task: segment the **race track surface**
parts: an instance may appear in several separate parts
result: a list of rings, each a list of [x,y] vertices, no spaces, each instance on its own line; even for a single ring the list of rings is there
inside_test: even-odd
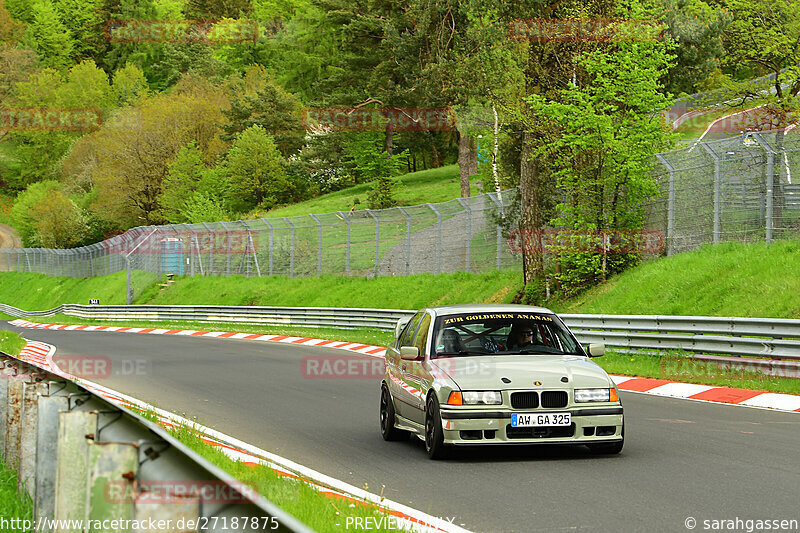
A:
[[[110,377],[88,378],[121,392],[197,420],[203,424],[347,482],[377,493],[385,486],[384,496],[437,516],[455,518],[454,522],[474,531],[688,531],[684,522],[689,516],[698,520],[696,531],[703,531],[703,520],[800,519],[800,460],[796,459],[800,435],[800,415],[658,397],[622,392],[626,421],[626,444],[621,456],[592,456],[582,447],[561,448],[547,447],[479,448],[463,451],[447,462],[429,461],[419,440],[388,444],[380,438],[378,419],[379,381],[375,379],[310,379],[303,376],[301,358],[314,355],[352,357],[339,350],[250,341],[95,332],[30,330],[7,326],[28,338],[57,346],[56,361],[74,356],[107,357],[112,364]]]

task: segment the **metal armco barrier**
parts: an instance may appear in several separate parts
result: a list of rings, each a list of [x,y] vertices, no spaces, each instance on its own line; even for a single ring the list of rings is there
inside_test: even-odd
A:
[[[641,315],[608,315],[564,314],[560,316],[582,343],[603,343],[616,349],[650,351],[679,350],[701,354],[754,357],[800,361],[800,320],[761,318]],[[221,322],[310,327],[354,328],[361,327],[391,331],[399,318],[412,316],[416,311],[393,309],[301,307],[191,306],[162,306],[154,305],[108,306],[66,304],[50,310],[29,312],[0,303],[0,311],[13,316],[51,316],[59,313],[83,318],[99,320],[182,320],[198,322]]]
[[[20,489],[27,490],[34,502],[34,522],[41,531],[96,530],[90,524],[109,523],[114,531],[144,532],[151,529],[153,523],[168,524],[171,530],[199,530],[198,524],[217,531],[253,531],[312,532],[305,525],[182,444],[156,424],[130,411],[120,408],[76,383],[4,354],[0,353],[0,449],[7,464],[18,469]],[[52,520],[76,520],[71,527]]]

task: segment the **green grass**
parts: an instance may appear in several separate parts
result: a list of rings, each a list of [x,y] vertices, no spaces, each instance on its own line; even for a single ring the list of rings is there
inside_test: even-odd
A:
[[[254,488],[263,496],[314,530],[320,532],[338,532],[345,529],[345,517],[370,517],[378,519],[388,514],[380,512],[376,506],[366,503],[355,504],[338,498],[334,499],[322,494],[304,482],[280,476],[270,468],[259,465],[251,466],[233,460],[224,454],[220,448],[208,445],[198,436],[192,428],[184,427],[170,428],[170,433],[188,447],[219,467],[239,481]],[[383,527],[374,529],[378,531],[400,531]],[[387,519],[384,523],[391,523]]]
[[[19,355],[20,352],[27,342],[16,333],[4,330],[0,330],[0,351],[13,356]]]
[[[570,300],[551,301],[551,308],[561,313],[646,314],[788,318],[800,318],[800,241],[780,241],[769,245],[762,243],[727,243],[705,246],[695,251],[641,264]]]
[[[230,331],[244,333],[267,334],[278,334],[290,336],[320,338],[331,340],[338,340],[383,346],[389,345],[393,337],[393,332],[387,332],[364,328],[348,329],[301,327],[271,326],[266,325],[240,324],[229,322],[198,322],[174,320],[168,321],[143,321],[129,320],[123,321],[93,320],[64,315],[55,315],[51,317],[28,317],[29,321],[52,324],[79,324],[109,326],[119,326],[170,329],[183,329],[203,331]],[[14,319],[0,313],[0,320],[9,320]]]
[[[407,174],[397,177],[396,198],[400,206],[406,206],[449,201],[460,196],[459,168],[456,164]],[[339,211],[348,212],[353,206],[354,199],[358,198],[360,202],[355,209],[367,209],[367,195],[373,186],[369,183],[365,183],[323,195],[303,202],[273,209],[263,213],[255,213],[254,218],[267,218],[327,213]],[[474,184],[481,179],[486,186],[487,179],[475,174],[471,179],[473,196],[478,192]]]
[[[98,298],[101,304],[126,304],[126,272],[120,272],[107,276],[91,278],[54,277],[35,273],[1,272],[0,277],[0,302],[28,311],[50,309],[64,303],[89,304],[89,299]]]
[[[15,471],[6,467],[4,461],[0,455],[0,519],[8,521],[14,519],[32,521],[33,508],[32,501],[26,491],[17,491],[17,475]],[[23,531],[23,527],[18,527],[16,531]],[[13,528],[8,530],[13,532]]]
[[[437,275],[431,274],[371,278],[349,278],[341,276],[324,276],[319,278],[289,279],[281,277],[248,278],[242,277],[181,277],[167,289],[152,285],[136,303],[172,305],[183,304],[290,306],[313,307],[360,307],[406,309],[417,309],[425,306],[483,302],[509,302],[521,284],[521,273],[513,271],[496,271],[482,274],[460,272]]]
[[[593,360],[611,374],[656,378],[718,386],[740,388],[790,394],[800,394],[800,379],[774,377],[752,371],[737,369],[724,369],[712,363],[691,360],[685,355],[678,354],[678,352],[661,355],[642,353],[624,353],[608,350],[604,356]]]
[[[737,107],[711,110],[701,115],[698,115],[689,119],[683,123],[675,131],[678,135],[678,140],[693,140],[699,138],[713,121],[721,117],[734,113],[754,108],[764,103],[765,99],[751,100],[743,107]],[[740,131],[735,128],[739,121],[743,121],[744,115],[741,116],[731,117],[732,121],[726,123],[729,131],[723,132],[731,136],[736,136]]]

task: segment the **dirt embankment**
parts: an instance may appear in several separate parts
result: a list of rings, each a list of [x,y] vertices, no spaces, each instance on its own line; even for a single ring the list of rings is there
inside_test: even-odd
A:
[[[9,226],[4,224],[0,224],[0,248],[21,248],[22,244],[21,240],[16,233],[14,229]]]

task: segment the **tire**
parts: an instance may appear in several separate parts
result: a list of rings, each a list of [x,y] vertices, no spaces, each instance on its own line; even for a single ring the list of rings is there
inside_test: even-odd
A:
[[[591,453],[598,454],[609,455],[618,454],[622,451],[624,443],[624,437],[625,429],[623,424],[621,435],[622,433],[622,440],[617,442],[600,444],[593,444],[587,445]]]
[[[384,384],[381,388],[380,411],[380,423],[382,436],[385,441],[396,441],[406,439],[408,435],[407,431],[400,430],[395,427],[395,412],[393,402],[387,387]]]
[[[436,460],[447,457],[449,450],[445,445],[440,412],[438,401],[434,393],[429,396],[426,405],[425,430],[425,443],[426,451],[430,459]]]

